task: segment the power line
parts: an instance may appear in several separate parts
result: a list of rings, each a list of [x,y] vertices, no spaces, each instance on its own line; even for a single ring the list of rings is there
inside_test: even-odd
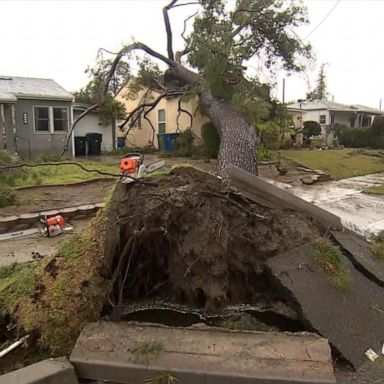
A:
[[[317,30],[325,21],[332,13],[340,2],[342,1],[340,0],[336,0],[335,4],[332,7],[329,11],[324,17],[318,24],[308,35],[304,37],[304,41],[305,40]]]

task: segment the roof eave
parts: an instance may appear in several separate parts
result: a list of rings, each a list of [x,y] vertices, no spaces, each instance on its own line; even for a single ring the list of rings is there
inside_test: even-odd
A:
[[[75,100],[73,96],[58,96],[44,95],[24,94],[16,94],[14,95],[18,98],[16,99],[36,100],[48,100],[63,101],[67,101],[74,102],[74,100]]]

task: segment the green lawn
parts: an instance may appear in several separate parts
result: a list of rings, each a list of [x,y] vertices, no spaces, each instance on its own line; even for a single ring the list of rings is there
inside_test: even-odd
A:
[[[306,150],[282,151],[282,156],[296,163],[310,168],[327,172],[336,180],[373,173],[384,172],[384,160],[378,157],[362,154],[361,151],[352,149],[344,149],[342,150]]]
[[[378,186],[369,188],[363,191],[363,193],[378,195],[384,195],[384,185],[380,186]]]
[[[13,178],[9,184],[12,187],[23,187],[37,185],[67,184],[99,178],[106,177],[95,172],[86,172],[79,167],[74,165],[53,165],[51,166],[45,166],[30,168],[24,168],[25,171],[20,173],[18,177]],[[110,163],[81,160],[76,160],[76,162],[81,164],[88,169],[96,169],[100,171],[118,175],[120,171],[118,161]]]

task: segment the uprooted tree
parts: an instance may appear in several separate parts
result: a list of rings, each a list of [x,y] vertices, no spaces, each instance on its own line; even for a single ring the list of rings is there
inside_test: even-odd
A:
[[[124,60],[135,60],[135,52],[143,52],[151,58],[166,64],[168,68],[161,79],[153,79],[163,91],[156,99],[150,102],[144,102],[126,117],[126,122],[137,117],[137,112],[144,113],[147,108],[152,108],[163,98],[176,93],[180,95],[187,94],[198,96],[200,105],[216,128],[220,138],[220,147],[218,159],[218,173],[223,175],[230,164],[257,175],[256,151],[257,139],[255,132],[242,108],[246,103],[254,103],[258,98],[259,87],[252,87],[256,84],[260,85],[256,77],[250,78],[246,66],[252,58],[257,61],[256,66],[274,70],[279,66],[291,71],[299,71],[303,65],[300,59],[310,56],[310,46],[303,43],[292,29],[307,21],[305,8],[298,1],[266,0],[237,0],[232,10],[224,0],[203,0],[187,2],[172,0],[162,9],[167,37],[167,55],[163,55],[141,42],[134,42],[125,46],[118,52],[113,54],[114,59],[104,73],[104,83],[97,102],[75,120],[68,134],[63,153],[67,150],[70,137],[76,124],[88,113],[103,105],[109,94],[109,85],[120,62]],[[169,13],[173,9],[181,6],[197,7],[197,11],[185,20],[182,35],[185,44],[183,48],[175,52],[173,48],[173,36]],[[186,36],[187,22],[193,19],[192,32]],[[145,71],[147,76],[147,82],[150,71]]]

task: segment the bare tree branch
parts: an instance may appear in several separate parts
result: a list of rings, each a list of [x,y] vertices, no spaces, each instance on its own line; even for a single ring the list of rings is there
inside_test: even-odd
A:
[[[177,125],[177,131],[180,131],[179,123],[179,119],[181,115],[181,112],[183,112],[187,114],[190,118],[190,125],[189,129],[192,129],[193,119],[193,117],[191,113],[187,110],[183,108],[182,107],[182,97],[180,97],[178,101],[178,113],[176,121]]]
[[[175,57],[175,61],[180,64],[181,64],[181,57],[189,53],[190,51],[189,42],[187,38],[185,36],[186,29],[187,27],[187,23],[191,18],[195,17],[198,13],[197,10],[195,13],[187,17],[184,21],[184,26],[181,36],[185,42],[186,44],[185,48],[181,51],[177,51]]]
[[[176,4],[172,7],[174,8],[183,6],[196,5],[201,5],[201,3],[197,1],[196,2],[192,2],[182,3]]]
[[[198,14],[198,11],[196,11],[196,12],[189,16],[184,20],[184,26],[183,30],[181,34],[181,36],[186,43],[188,44],[189,42],[185,36],[184,36],[186,32],[187,24],[187,22]]]
[[[170,21],[168,11],[175,5],[178,0],[171,0],[171,2],[163,8],[163,15],[167,36],[167,47],[168,57],[170,60],[174,60],[174,56],[172,44],[172,39],[173,39]]]
[[[93,104],[93,105],[79,115],[72,124],[68,133],[66,136],[65,142],[64,145],[63,150],[60,156],[63,156],[66,152],[68,149],[69,142],[73,132],[75,128],[82,118],[83,118],[90,113],[98,108],[100,106],[97,104]]]
[[[148,122],[147,114],[154,109],[161,100],[165,97],[170,97],[182,95],[185,92],[182,90],[174,90],[172,91],[168,91],[159,95],[156,99],[150,102],[145,102],[141,103],[131,111],[125,119],[123,123],[119,125],[119,129],[123,129],[129,121],[133,118],[127,131],[124,136],[125,140],[136,122],[144,111],[144,117]],[[152,123],[150,123],[151,127],[155,131]],[[149,110],[145,111],[146,107],[150,107]]]

